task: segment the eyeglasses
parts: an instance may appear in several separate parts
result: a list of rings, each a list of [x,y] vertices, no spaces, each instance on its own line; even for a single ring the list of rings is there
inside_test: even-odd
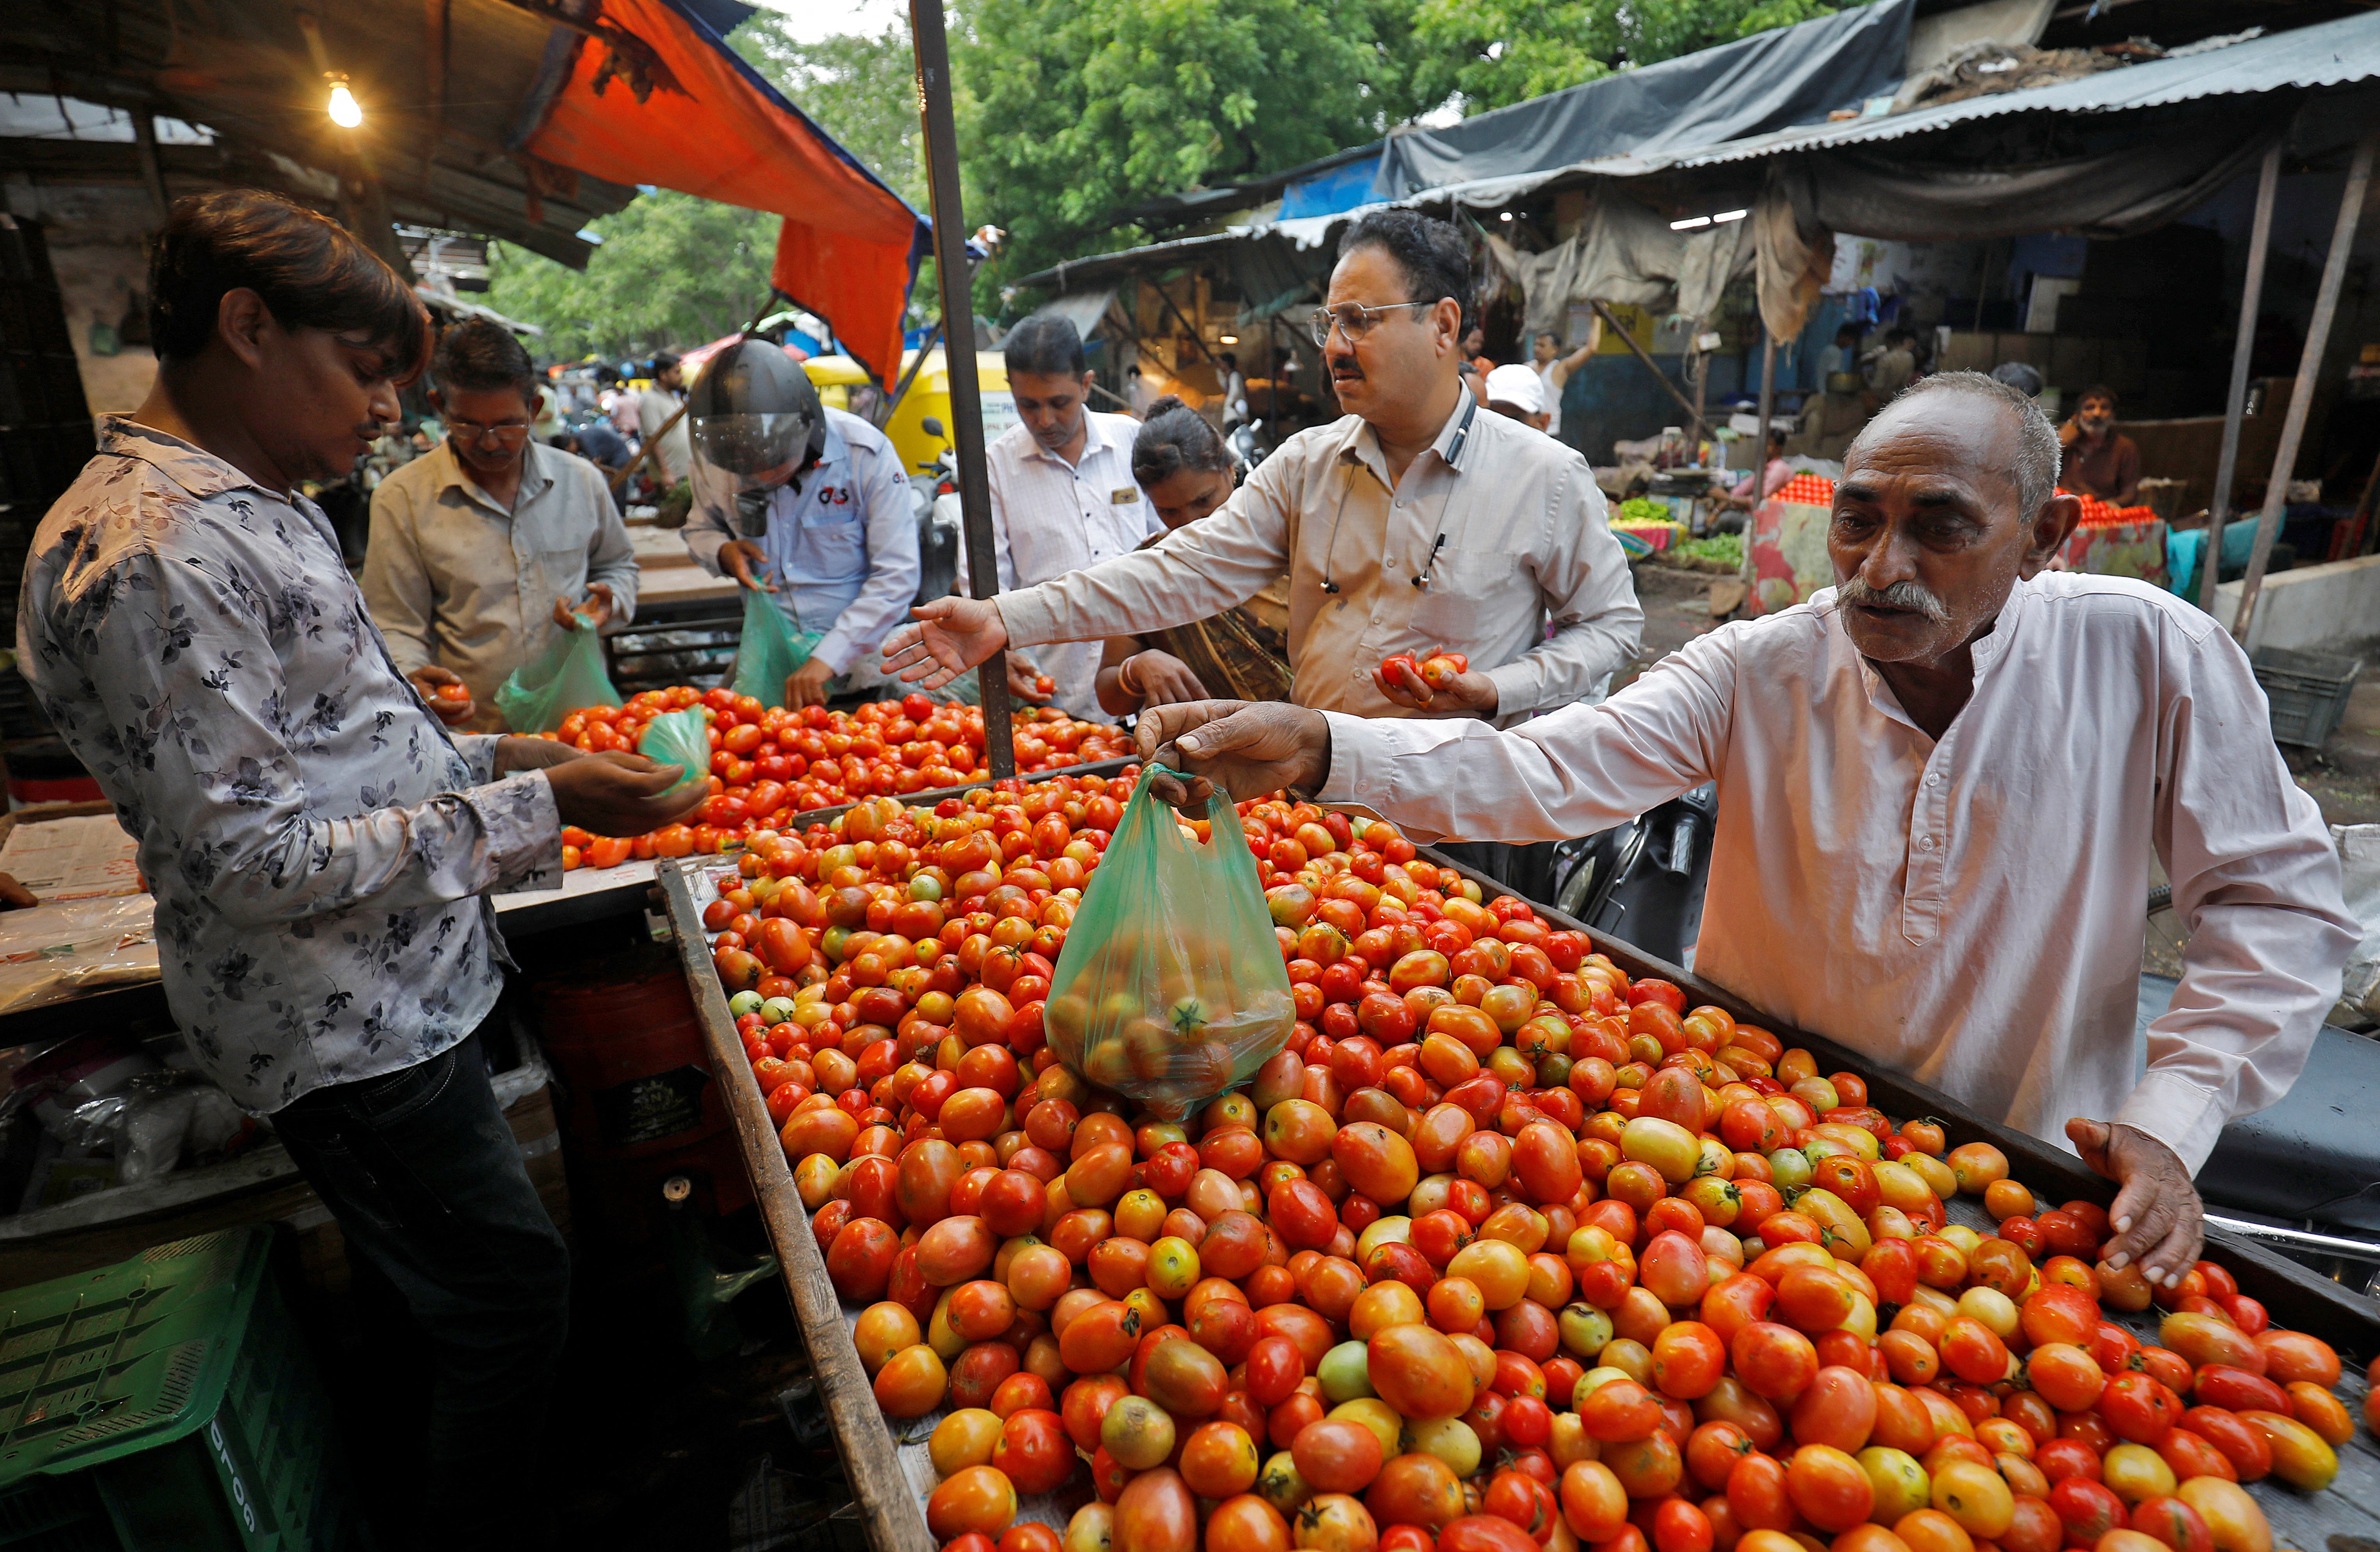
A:
[[[450,419],[447,423],[449,434],[468,446],[478,446],[492,437],[503,447],[518,447],[526,442],[530,430],[528,422],[517,421],[484,423],[460,419]]]
[[[1318,308],[1311,313],[1308,323],[1310,336],[1318,346],[1327,345],[1333,326],[1352,344],[1364,338],[1378,320],[1376,315],[1400,309],[1436,307],[1436,300],[1427,301],[1409,301],[1374,306],[1348,303],[1333,308]]]

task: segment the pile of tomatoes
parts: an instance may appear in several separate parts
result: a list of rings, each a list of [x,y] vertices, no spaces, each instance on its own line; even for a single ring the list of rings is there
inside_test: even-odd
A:
[[[601,837],[573,826],[565,835],[565,869],[615,866],[626,861],[715,853],[756,830],[784,825],[793,815],[881,794],[908,794],[979,780],[986,776],[984,715],[978,706],[936,702],[921,694],[862,705],[854,711],[772,708],[721,687],[703,691],[683,686],[640,692],[621,706],[573,710],[556,731],[541,735],[592,752],[635,751],[646,724],[661,714],[700,707],[710,723],[711,795],[692,823],[669,825],[638,837]],[[1037,773],[1111,759],[1129,752],[1129,736],[1113,726],[1080,721],[1055,708],[1018,707],[1011,736],[1019,771]]]
[[[1586,941],[1434,865],[1392,828],[1278,800],[1244,805],[1244,821],[1297,1002],[1293,1033],[1246,1091],[1222,1094],[1181,1125],[1138,1118],[1054,1059],[1040,1021],[1052,965],[1131,783],[1067,778],[908,810],[883,800],[801,837],[760,837],[708,914],[719,971],[880,1404],[895,1420],[933,1414],[928,1523],[950,1552],[1523,1552],[1590,1544],[1603,1552],[2271,1552],[2272,1535],[2244,1481],[2323,1489],[2352,1429],[2331,1348],[2277,1328],[2220,1265],[2200,1262],[2170,1294],[2152,1344],[2107,1318],[2152,1304],[2139,1271],[2097,1264],[2109,1225],[2094,1203],[2037,1204],[1988,1143],[1951,1148],[1938,1121],[1893,1122],[1869,1104],[1865,1083],[1658,980],[1632,980]],[[1995,1233],[1950,1223],[1946,1202],[1980,1195]],[[1021,1499],[1058,1494],[1065,1528],[1017,1519]]]

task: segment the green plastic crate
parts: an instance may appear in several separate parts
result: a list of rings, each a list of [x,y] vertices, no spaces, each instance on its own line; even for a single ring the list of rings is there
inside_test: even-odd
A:
[[[0,1294],[0,1549],[9,1552],[340,1552],[367,1544],[342,1482],[332,1411],[270,1267],[272,1231],[252,1226],[161,1245],[114,1267]]]

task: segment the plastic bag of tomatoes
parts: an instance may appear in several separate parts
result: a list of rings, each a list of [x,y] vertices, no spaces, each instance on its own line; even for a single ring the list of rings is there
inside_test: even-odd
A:
[[[1208,800],[1207,840],[1198,840],[1149,789],[1153,765],[1143,774],[1093,876],[1056,966],[1043,1017],[1048,1040],[1062,1060],[1093,1084],[1135,1099],[1161,1118],[1176,1119],[1235,1082],[1245,1081],[1282,1048],[1295,1019],[1286,971],[1233,805],[1219,791]]]

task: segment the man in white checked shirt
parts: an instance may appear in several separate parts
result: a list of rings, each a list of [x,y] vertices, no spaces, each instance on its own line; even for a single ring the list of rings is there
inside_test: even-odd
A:
[[[986,451],[1000,591],[1026,588],[1135,549],[1160,527],[1129,465],[1138,422],[1087,408],[1093,379],[1076,327],[1065,318],[1044,315],[1026,320],[1005,339],[1004,356],[1008,383],[1021,420]],[[1076,716],[1105,721],[1094,688],[1103,643],[1095,640],[1042,647],[1030,657],[1009,655],[1011,690],[1029,697],[1037,670],[1055,681],[1050,699]],[[958,575],[969,575],[963,547]]]

